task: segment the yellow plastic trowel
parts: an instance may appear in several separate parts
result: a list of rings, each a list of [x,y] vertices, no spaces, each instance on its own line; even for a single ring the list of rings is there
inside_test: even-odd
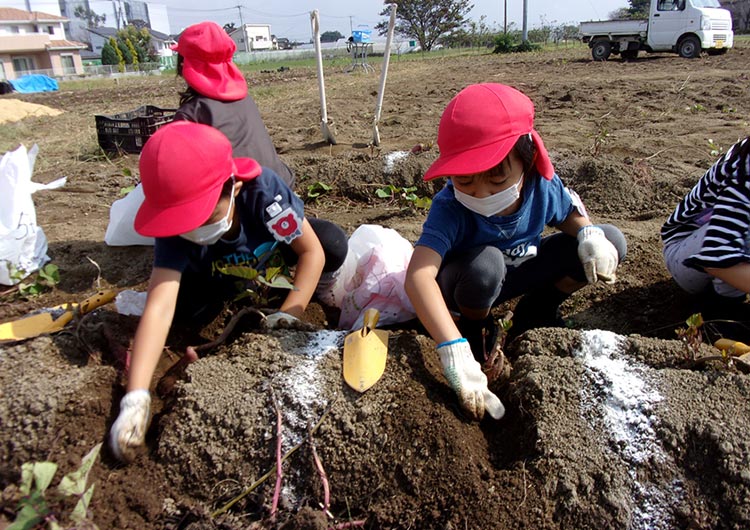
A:
[[[384,330],[375,330],[379,317],[379,311],[375,309],[369,309],[364,312],[362,328],[347,335],[344,342],[343,363],[343,374],[345,382],[352,388],[359,392],[364,392],[374,385],[384,373],[387,355],[389,332]]]
[[[39,335],[58,332],[77,315],[83,315],[113,300],[118,292],[114,290],[103,290],[79,303],[69,303],[45,309],[38,313],[13,321],[0,324],[0,343],[17,341],[35,337]]]

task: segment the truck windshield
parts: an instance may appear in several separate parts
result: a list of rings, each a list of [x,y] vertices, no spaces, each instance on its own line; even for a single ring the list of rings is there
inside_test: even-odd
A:
[[[693,6],[696,7],[718,8],[722,7],[721,6],[718,0],[690,0]]]

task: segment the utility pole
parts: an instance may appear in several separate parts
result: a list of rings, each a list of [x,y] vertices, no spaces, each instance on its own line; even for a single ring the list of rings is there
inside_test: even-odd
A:
[[[349,17],[350,21],[350,36],[353,32],[353,16],[350,15]]]
[[[528,28],[527,24],[528,12],[528,0],[523,0],[523,23],[522,38],[522,42],[525,43],[528,41]]]
[[[238,5],[236,6],[239,12],[240,24],[243,39],[244,43],[245,52],[249,52],[250,51],[248,47],[248,37],[246,29],[244,24],[242,14],[242,10],[241,12],[242,6]]]
[[[504,34],[507,34],[507,0],[504,0]]]

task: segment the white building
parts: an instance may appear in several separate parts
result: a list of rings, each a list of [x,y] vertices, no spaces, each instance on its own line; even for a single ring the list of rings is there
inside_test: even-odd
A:
[[[241,27],[234,30],[229,34],[236,44],[238,52],[269,50],[274,49],[274,43],[271,31],[271,26],[268,24],[245,24]]]
[[[42,73],[46,75],[59,76],[78,74],[83,72],[80,50],[87,48],[83,43],[67,40],[64,25],[67,20],[59,15],[4,7],[0,7],[0,79],[15,79],[28,73]]]

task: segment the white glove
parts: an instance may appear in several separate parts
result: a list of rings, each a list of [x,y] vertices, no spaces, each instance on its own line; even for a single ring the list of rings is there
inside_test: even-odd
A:
[[[110,446],[115,456],[120,460],[128,462],[134,458],[136,449],[144,443],[150,412],[151,399],[148,390],[138,389],[127,393],[120,402],[120,412],[110,431]]]
[[[481,420],[486,410],[492,418],[499,419],[503,417],[505,409],[502,403],[496,395],[488,390],[488,383],[486,375],[482,372],[480,364],[475,360],[468,342],[465,338],[439,344],[437,350],[444,370],[444,374],[450,385],[458,396],[461,407],[474,419]]]
[[[578,245],[578,255],[584,269],[588,283],[594,283],[601,280],[608,284],[616,283],[616,270],[618,263],[618,253],[615,247],[606,237],[602,229],[591,224],[580,229],[577,235]]]
[[[283,326],[288,326],[294,322],[300,321],[299,319],[287,313],[279,311],[266,316],[265,324],[268,329],[277,329]]]

